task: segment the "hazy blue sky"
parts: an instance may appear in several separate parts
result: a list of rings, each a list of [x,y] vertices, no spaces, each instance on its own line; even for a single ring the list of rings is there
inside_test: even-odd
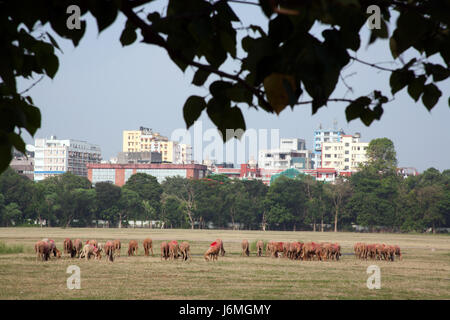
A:
[[[36,133],[36,137],[48,137],[55,134],[58,138],[70,138],[84,140],[101,145],[104,160],[109,159],[122,149],[122,130],[134,130],[143,125],[168,136],[177,128],[185,128],[182,107],[187,97],[193,94],[205,95],[207,90],[190,85],[193,74],[192,70],[187,70],[184,74],[171,61],[163,50],[156,47],[137,43],[122,49],[119,39],[125,20],[121,15],[112,26],[99,35],[95,21],[88,17],[88,31],[78,47],[74,48],[68,40],[58,39],[64,53],[59,55],[60,66],[55,79],[44,79],[29,92],[43,115],[42,128]],[[385,106],[382,119],[367,127],[358,119],[348,123],[345,118],[345,104],[332,103],[322,108],[312,117],[310,105],[286,109],[278,116],[242,107],[248,128],[279,128],[281,137],[297,137],[306,139],[308,148],[312,148],[313,132],[321,123],[325,127],[332,127],[335,118],[339,127],[349,134],[360,132],[364,141],[386,136],[394,142],[400,166],[412,166],[422,171],[429,167],[434,167],[440,170],[450,168],[450,113],[448,102],[450,91],[450,81],[438,83],[444,94],[430,113],[420,102],[416,104],[404,90],[397,94],[394,101]],[[354,94],[348,93],[346,98],[357,97],[378,88],[390,96],[388,84],[389,73],[376,71],[369,67],[355,63],[343,71],[344,76],[351,75],[345,80],[354,90]],[[366,49],[368,31],[357,54],[360,59],[372,62],[392,61],[387,41],[378,41],[375,46]],[[234,5],[244,25],[255,24],[266,25],[267,21],[257,7],[247,8],[241,5]],[[214,126],[204,111],[201,117],[203,130]],[[343,97],[346,91],[345,86],[339,86],[331,97]],[[20,88],[26,88],[30,82],[20,81]],[[26,136],[26,143],[33,143],[33,138]]]

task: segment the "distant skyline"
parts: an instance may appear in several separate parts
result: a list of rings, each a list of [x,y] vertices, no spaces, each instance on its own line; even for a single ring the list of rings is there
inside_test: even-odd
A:
[[[79,46],[75,49],[69,41],[56,38],[64,54],[58,52],[60,67],[54,79],[45,78],[28,92],[42,112],[42,126],[35,135],[35,139],[56,135],[60,139],[77,139],[100,145],[103,159],[107,160],[122,149],[122,130],[135,130],[141,126],[148,127],[170,138],[173,131],[185,127],[182,108],[186,99],[193,94],[205,95],[208,90],[191,85],[193,70],[189,69],[183,74],[162,49],[137,42],[123,49],[119,41],[125,18],[120,16],[113,25],[98,35],[96,23],[92,18],[88,18],[87,31]],[[386,137],[393,141],[397,152],[399,166],[415,167],[421,172],[430,167],[442,170],[450,168],[450,113],[448,102],[450,91],[450,80],[438,83],[443,92],[439,102],[429,113],[419,100],[417,104],[410,98],[405,89],[395,95],[395,100],[385,105],[383,117],[367,128],[359,119],[348,123],[345,118],[345,103],[331,103],[326,107],[322,107],[315,115],[311,115],[311,105],[297,106],[293,111],[287,107],[279,116],[241,106],[246,122],[247,128],[280,130],[280,137],[306,139],[308,149],[313,149],[313,132],[322,124],[323,128],[332,128],[334,119],[347,134],[361,132],[361,142]],[[390,96],[388,73],[380,72],[364,65],[353,63],[344,70],[343,75],[347,84],[355,90],[353,94],[347,93],[347,88],[340,83],[331,97],[355,98],[377,89]],[[368,32],[364,32],[358,57],[373,63],[392,60],[387,41],[378,41],[366,51]],[[235,9],[243,20],[243,25],[268,23],[257,7],[249,8],[235,4]],[[200,118],[204,130],[215,127],[204,111]],[[19,81],[19,90],[27,88],[33,81]],[[25,142],[33,145],[34,141],[28,134],[24,134]],[[227,64],[226,70],[233,71],[233,65]]]

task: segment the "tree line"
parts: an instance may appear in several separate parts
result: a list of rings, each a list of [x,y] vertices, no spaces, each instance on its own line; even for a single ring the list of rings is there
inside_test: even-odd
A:
[[[397,174],[397,164],[394,146],[388,138],[372,140],[368,148],[369,162],[360,168],[358,172],[347,178],[338,177],[334,184],[315,180],[312,176],[300,174],[293,179],[282,175],[268,186],[257,180],[234,180],[222,175],[213,175],[197,180],[178,177],[170,177],[160,184],[155,177],[142,173],[133,174],[123,187],[106,182],[96,183],[94,187],[88,179],[68,173],[33,182],[9,169],[0,176],[0,226],[36,225],[45,222],[45,226],[76,227],[90,227],[99,226],[99,221],[105,221],[107,227],[123,227],[131,225],[130,221],[160,221],[165,228],[223,228],[265,230],[277,230],[352,231],[355,224],[367,231],[420,232],[450,227],[450,170],[439,171],[431,167],[419,175],[405,178]]]

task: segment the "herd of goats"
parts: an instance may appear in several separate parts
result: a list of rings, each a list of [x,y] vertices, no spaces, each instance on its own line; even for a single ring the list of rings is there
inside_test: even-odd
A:
[[[270,241],[265,245],[266,256],[279,257],[284,257],[293,260],[315,260],[322,261],[333,260],[338,261],[341,255],[341,248],[338,243],[294,242],[280,242]],[[72,258],[76,258],[89,260],[92,257],[99,260],[102,258],[102,253],[104,253],[108,260],[113,262],[115,258],[120,256],[121,244],[120,240],[108,241],[104,244],[100,243],[96,240],[87,240],[85,244],[79,239],[73,240],[66,238],[63,244],[63,251]],[[396,245],[374,244],[358,243],[354,245],[355,256],[360,259],[365,259],[394,261],[394,257],[402,258],[400,247]],[[185,241],[179,244],[174,240],[166,242],[162,242],[160,246],[161,252],[161,259],[172,260],[180,258],[185,261],[191,258],[190,247],[189,243]],[[51,255],[57,258],[61,258],[61,251],[57,249],[55,241],[51,239],[44,239],[35,243],[35,251],[37,255],[36,259],[40,258],[44,261],[49,260]],[[219,255],[224,257],[225,253],[222,239],[216,239],[209,247],[203,256],[206,261],[213,260],[217,260]],[[143,240],[144,255],[149,257],[150,251],[153,257],[153,244],[152,239],[148,238]],[[138,255],[138,242],[135,240],[131,240],[128,245],[128,256]],[[248,240],[243,240],[241,245],[242,249],[241,255],[246,256],[250,256],[250,246]],[[263,256],[264,246],[264,242],[260,239],[256,244],[256,256]]]

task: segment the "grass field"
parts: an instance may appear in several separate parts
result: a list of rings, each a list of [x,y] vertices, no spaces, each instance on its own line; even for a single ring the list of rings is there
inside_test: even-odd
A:
[[[11,247],[23,247],[23,253],[0,253],[0,299],[450,299],[450,236],[442,235],[377,234],[302,232],[272,232],[248,231],[118,229],[0,228],[0,240]],[[296,261],[280,258],[256,257],[254,250],[249,258],[240,256],[240,243],[243,239],[254,240],[305,241],[331,241],[340,243],[344,254],[339,262]],[[111,263],[104,258],[100,261],[71,259],[64,255],[59,261],[53,258],[49,262],[36,261],[33,244],[43,238],[53,238],[60,251],[65,237],[105,241],[119,238],[122,242],[122,256]],[[383,261],[359,261],[352,254],[353,243],[358,242],[376,242],[401,245],[404,261],[387,262]],[[161,241],[174,239],[190,241],[193,258],[190,262],[160,260],[159,247]],[[227,255],[216,262],[205,262],[202,255],[212,241],[219,237],[223,239]],[[377,264],[381,270],[381,290],[369,290],[365,284],[369,276],[366,272],[367,266]],[[81,270],[81,290],[67,290],[66,281],[70,275],[66,272],[68,265],[78,265]],[[126,257],[127,242],[132,239],[139,240],[139,255],[135,257]],[[153,238],[154,257],[143,256],[142,240],[147,237]]]

